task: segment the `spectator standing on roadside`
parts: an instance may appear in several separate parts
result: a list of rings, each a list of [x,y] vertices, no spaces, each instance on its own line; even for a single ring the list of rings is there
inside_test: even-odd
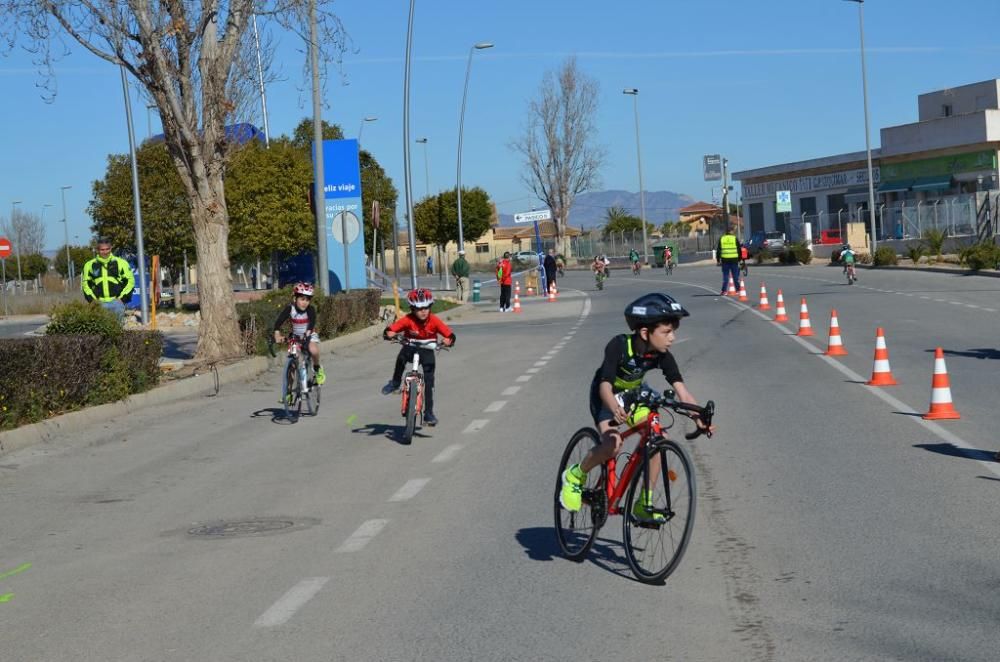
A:
[[[511,300],[512,268],[510,259],[511,253],[506,251],[498,262],[496,273],[496,277],[500,288],[500,297],[499,308],[500,312],[507,312],[511,310]]]
[[[103,307],[113,312],[120,320],[124,317],[126,304],[131,298],[135,285],[135,279],[131,268],[127,261],[112,254],[111,241],[101,237],[97,243],[98,255],[85,263],[81,280],[82,292],[88,302],[97,301]]]
[[[739,281],[740,243],[732,229],[728,228],[725,234],[721,236],[717,243],[716,252],[717,264],[721,266],[723,279],[720,296],[726,296],[727,286],[731,278],[734,284]]]
[[[426,270],[428,275],[433,275],[433,256],[428,255],[426,261]]]
[[[465,250],[459,250],[457,259],[452,263],[451,272],[455,279],[457,298],[461,301],[465,301],[467,290],[468,279],[470,274],[470,268],[468,263],[465,258]]]
[[[549,249],[547,255],[545,256],[543,264],[545,272],[547,288],[551,289],[556,282],[557,270],[557,266],[554,249]]]

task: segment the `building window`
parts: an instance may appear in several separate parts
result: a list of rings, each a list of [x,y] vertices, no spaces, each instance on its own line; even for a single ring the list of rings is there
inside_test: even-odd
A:
[[[849,208],[845,200],[845,194],[833,194],[831,195],[827,195],[827,212],[832,217],[837,215],[838,211],[842,210],[846,212]]]
[[[764,231],[764,212],[763,203],[751,203],[749,207],[750,229],[752,233]]]
[[[799,199],[800,213],[805,214],[807,217],[816,215],[816,197],[804,197]]]
[[[952,116],[953,112],[953,108],[951,104],[942,104],[942,117],[948,117]]]
[[[476,244],[475,249],[476,254],[489,254],[489,244]]]

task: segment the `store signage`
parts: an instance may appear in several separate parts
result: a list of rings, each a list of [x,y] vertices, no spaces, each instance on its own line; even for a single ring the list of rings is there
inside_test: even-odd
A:
[[[778,191],[787,191],[794,194],[864,185],[868,184],[867,168],[820,175],[799,177],[753,184],[743,183],[742,190],[742,200],[773,197]],[[880,169],[876,166],[873,170],[874,183],[878,184],[880,180]]]

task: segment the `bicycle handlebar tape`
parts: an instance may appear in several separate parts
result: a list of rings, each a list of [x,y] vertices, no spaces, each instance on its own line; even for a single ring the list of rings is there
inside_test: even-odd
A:
[[[800,323],[797,335],[805,337],[814,336],[810,320],[805,297],[802,297],[800,307]]]
[[[769,303],[765,285],[762,281],[760,292],[760,297],[758,307],[759,310],[770,310],[771,308]]]
[[[878,327],[876,333],[876,343],[872,376],[866,384],[872,386],[893,386],[898,384],[892,375],[889,360],[889,356],[885,339],[883,328]]]
[[[849,354],[843,344],[840,333],[839,323],[836,309],[832,309],[831,313],[829,333],[828,348],[824,354],[828,356],[845,356]]]
[[[738,301],[743,302],[749,301],[746,290],[745,282],[743,278],[740,278],[740,286],[738,296]]]
[[[739,296],[735,288],[735,284],[732,275],[730,275],[729,280],[726,296],[735,297]]]
[[[776,308],[776,315],[774,319],[775,322],[783,322],[790,321],[786,313],[782,291],[780,288],[777,293]]]
[[[954,408],[950,388],[950,382],[946,366],[942,347],[936,347],[935,354],[934,371],[932,379],[932,390],[929,411],[921,417],[928,420],[960,419],[960,413]]]

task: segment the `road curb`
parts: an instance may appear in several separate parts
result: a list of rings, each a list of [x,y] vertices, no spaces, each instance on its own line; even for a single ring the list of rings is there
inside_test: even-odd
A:
[[[969,269],[956,269],[936,267],[894,266],[857,265],[866,270],[871,270],[887,272],[896,271],[913,271],[933,273],[948,274],[960,276],[979,276],[995,278],[1000,278],[1000,271],[976,271]]]

